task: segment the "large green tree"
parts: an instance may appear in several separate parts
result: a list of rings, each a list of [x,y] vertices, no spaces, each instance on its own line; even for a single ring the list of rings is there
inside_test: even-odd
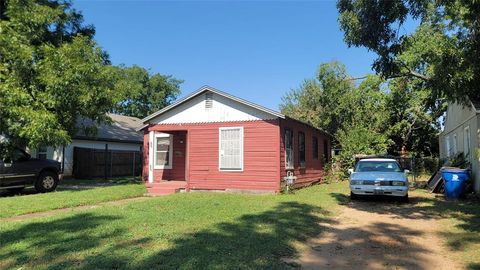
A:
[[[297,89],[293,89],[284,97],[281,112],[289,116],[308,123],[324,130],[335,136],[342,150],[337,159],[346,169],[352,163],[354,154],[385,154],[392,142],[387,135],[388,121],[387,94],[382,88],[383,80],[376,76],[369,76],[357,86],[354,81],[347,73],[343,64],[333,62],[320,65],[317,77],[312,80],[307,80]]]
[[[170,76],[162,75],[158,73],[152,74],[144,68],[137,66],[128,67],[120,66],[115,68],[116,77],[114,89],[118,96],[118,101],[113,110],[116,113],[142,118],[168,105],[175,100],[180,92],[179,85],[183,82]]]
[[[373,68],[385,78],[407,77],[416,80],[416,89],[430,89],[427,106],[436,107],[441,106],[441,99],[445,97],[451,101],[467,102],[468,97],[480,98],[480,1],[474,0],[338,0],[337,5],[340,14],[339,23],[345,34],[345,41],[350,46],[363,46],[376,53],[378,57],[373,64]],[[408,22],[419,23],[414,31],[405,31],[404,25]]]
[[[438,134],[441,128],[439,119],[444,110],[440,108],[436,110],[432,110],[426,105],[429,100],[430,90],[418,89],[411,79],[405,78],[397,78],[389,81],[388,88],[387,105],[389,113],[388,122],[389,127],[387,133],[389,137],[394,143],[390,148],[390,152],[394,154],[399,154],[402,150],[406,150],[411,154],[417,156],[435,156],[439,154],[438,143]]]
[[[52,145],[67,144],[76,130],[76,117],[86,117],[98,122],[108,121],[106,114],[115,104],[115,96],[113,92],[113,71],[108,65],[108,57],[93,40],[94,30],[92,26],[84,25],[82,15],[74,9],[69,1],[53,0],[0,0],[0,132],[9,135],[16,143],[34,147],[41,144]]]

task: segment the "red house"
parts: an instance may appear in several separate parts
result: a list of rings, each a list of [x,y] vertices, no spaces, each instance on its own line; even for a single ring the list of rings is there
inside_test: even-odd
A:
[[[330,159],[331,137],[324,132],[299,121],[289,118],[282,114],[207,86],[205,86],[197,91],[169,106],[143,119],[144,143],[144,156],[143,177],[150,193],[155,195],[168,194],[180,191],[211,190],[265,193],[279,193],[284,177],[291,171],[296,178],[295,186],[302,186],[322,181],[324,165]]]

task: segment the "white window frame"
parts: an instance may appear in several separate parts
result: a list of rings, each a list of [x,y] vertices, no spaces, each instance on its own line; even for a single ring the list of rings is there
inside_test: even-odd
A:
[[[285,130],[284,128],[284,143],[285,161],[285,169],[287,170],[291,170],[295,168],[295,147],[294,134],[293,129],[286,128]],[[287,143],[286,145],[287,139],[287,131],[289,131],[291,136],[292,141],[291,142],[292,149],[291,153],[292,157],[292,162],[291,166],[288,166],[287,149]]]
[[[171,134],[161,133],[155,133],[154,138],[154,143],[153,147],[154,153],[154,161],[153,159],[154,165],[154,169],[172,169],[173,163],[173,137]],[[168,137],[170,141],[169,154],[169,164],[167,165],[157,165],[157,138],[166,138]]]
[[[448,134],[445,138],[446,155],[448,157],[452,156],[451,155],[451,153],[450,144],[449,137]]]
[[[243,172],[244,170],[244,128],[242,127],[221,127],[219,128],[218,145],[218,167],[219,171],[226,172]],[[225,130],[240,130],[240,139],[241,137],[240,144],[240,154],[241,152],[240,159],[240,165],[241,165],[239,169],[236,169],[222,168],[221,160],[221,142],[222,144],[221,137],[221,132]]]
[[[471,153],[471,137],[469,125],[464,128],[464,156],[466,157],[470,157]]]

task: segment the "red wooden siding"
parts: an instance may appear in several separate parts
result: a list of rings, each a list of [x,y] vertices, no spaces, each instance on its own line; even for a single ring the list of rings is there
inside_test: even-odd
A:
[[[186,131],[187,159],[186,163],[188,184],[187,189],[204,189],[221,190],[230,189],[253,190],[269,190],[278,192],[280,188],[280,170],[279,166],[280,154],[280,132],[278,120],[231,122],[195,124],[178,124],[158,125],[150,127],[149,131],[159,131],[169,133],[176,130]],[[242,172],[225,172],[219,170],[219,131],[220,127],[244,127],[244,167]],[[154,169],[154,181],[161,179],[157,176],[166,172]],[[148,157],[145,164],[148,175]],[[148,131],[146,131],[145,141],[148,141]],[[179,164],[174,161],[173,167]]]
[[[297,178],[295,185],[298,186],[304,186],[322,180],[324,173],[324,141],[327,141],[328,149],[326,150],[330,151],[330,138],[320,131],[298,121],[290,119],[280,119],[280,130],[281,134],[280,139],[281,143],[280,156],[281,154],[280,163],[281,178],[287,175],[287,171],[292,171]],[[285,165],[285,129],[290,129],[293,133],[294,170],[287,170]],[[299,153],[299,132],[303,132],[305,135],[305,167],[300,169]],[[317,137],[318,141],[318,159],[313,159],[313,136]]]

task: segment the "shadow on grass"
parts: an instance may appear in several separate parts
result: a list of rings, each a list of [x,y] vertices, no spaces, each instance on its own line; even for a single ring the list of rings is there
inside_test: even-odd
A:
[[[75,257],[76,252],[83,251],[98,247],[101,243],[102,239],[106,239],[114,236],[118,233],[123,233],[123,230],[114,232],[110,231],[105,231],[94,234],[89,233],[92,229],[114,221],[119,218],[115,216],[95,215],[87,213],[83,213],[73,216],[56,220],[43,222],[39,221],[22,225],[10,230],[3,230],[0,234],[0,268],[6,269],[24,265],[29,268],[33,268],[38,264],[46,264],[51,268],[58,268],[71,267],[75,261],[65,259],[69,257]]]
[[[420,194],[411,194],[410,203],[402,203],[390,198],[362,198],[353,202],[348,195],[337,193],[330,194],[341,204],[362,211],[390,215],[394,218],[421,219],[452,219],[452,221],[457,223],[453,226],[459,230],[456,232],[442,232],[441,235],[445,238],[450,249],[457,251],[465,250],[471,244],[480,244],[480,204],[476,201],[446,201],[442,198],[432,197]],[[471,269],[478,269],[480,263],[472,265]]]
[[[147,238],[142,235],[131,235],[129,227],[139,225],[124,221],[122,217],[114,216],[101,216],[85,213],[61,219],[26,224],[0,233],[0,245],[3,249],[0,253],[0,268],[39,265],[47,265],[47,269],[62,269],[69,266],[78,269],[270,269],[297,268],[298,265],[286,263],[284,259],[297,256],[296,243],[306,241],[322,232],[323,227],[319,224],[332,221],[325,217],[327,212],[315,206],[293,202],[285,202],[272,209],[261,213],[244,215],[233,221],[220,223],[194,233],[171,235],[165,235],[159,231],[150,231]],[[163,224],[160,217],[157,224],[150,224],[150,230],[160,229]],[[169,240],[167,245],[162,248],[158,247],[159,242],[165,242],[165,237]]]
[[[480,263],[471,263],[473,264],[469,264],[467,267],[467,269],[474,270],[480,270]]]

